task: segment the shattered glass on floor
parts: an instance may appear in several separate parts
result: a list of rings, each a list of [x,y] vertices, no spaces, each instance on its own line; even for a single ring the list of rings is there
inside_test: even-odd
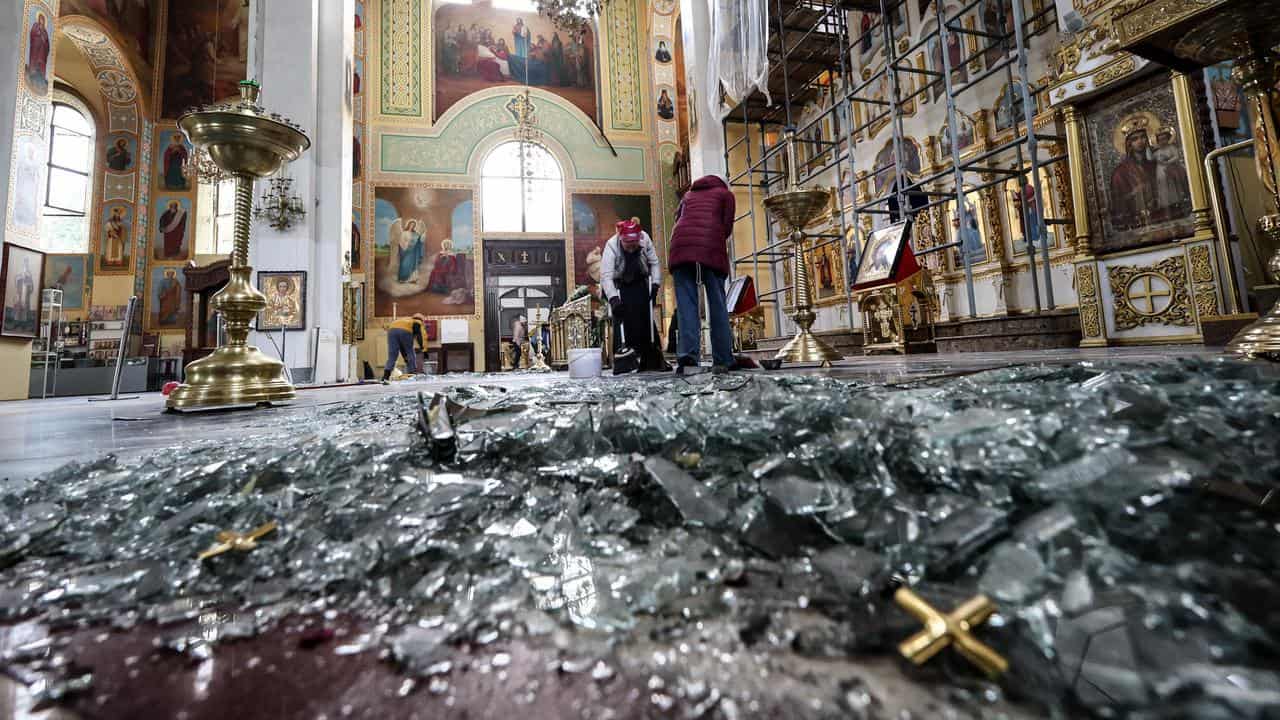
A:
[[[135,468],[107,459],[6,485],[0,506],[0,621],[36,620],[55,629],[102,623],[119,629],[190,622],[212,605],[239,610],[205,642],[174,634],[175,650],[198,656],[297,614],[338,611],[362,618],[370,632],[344,642],[334,652],[386,651],[407,677],[405,687],[447,696],[458,648],[494,647],[513,639],[556,648],[560,671],[609,682],[620,672],[651,672],[647,702],[654,713],[678,708],[684,717],[749,717],[768,693],[797,692],[794,717],[882,717],[886,701],[854,678],[796,684],[760,678],[823,674],[823,659],[896,658],[896,644],[920,628],[890,597],[904,582],[944,611],[981,592],[999,604],[999,614],[975,633],[1009,659],[1010,671],[992,684],[948,650],[922,670],[901,663],[910,681],[946,688],[955,708],[980,708],[1008,698],[1038,716],[1273,718],[1280,703],[1280,511],[1280,383],[1267,369],[1218,361],[1172,361],[1165,364],[1006,368],[949,379],[884,386],[807,376],[753,374],[571,383],[529,388],[461,387],[436,398],[398,397],[326,408],[321,422],[283,441],[279,427],[260,448],[251,429],[236,446],[207,444],[157,453]],[[92,685],[56,647],[56,636],[5,655],[5,671],[57,699]],[[220,531],[248,532],[274,519],[280,525],[253,549],[196,562]],[[776,651],[814,660],[809,669],[768,665]],[[500,651],[490,661],[499,669],[512,660]]]

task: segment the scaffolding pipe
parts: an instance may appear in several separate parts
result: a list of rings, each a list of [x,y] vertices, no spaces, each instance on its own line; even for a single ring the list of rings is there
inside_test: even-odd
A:
[[[973,277],[972,260],[967,249],[963,247],[961,234],[968,223],[968,216],[963,177],[959,155],[958,128],[949,52],[943,50],[942,55],[948,132],[951,139],[951,149],[956,198],[957,235],[956,240],[961,240],[960,251],[965,277],[969,312],[973,317],[977,317],[976,296]],[[941,2],[934,3],[939,35],[939,42],[942,48],[948,48],[948,38]]]

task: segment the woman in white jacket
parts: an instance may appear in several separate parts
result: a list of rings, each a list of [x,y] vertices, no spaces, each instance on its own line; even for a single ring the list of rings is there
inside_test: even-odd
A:
[[[663,369],[666,365],[654,336],[651,306],[656,299],[662,280],[660,261],[651,238],[641,228],[637,218],[616,223],[616,233],[605,244],[601,260],[600,276],[603,293],[610,306],[614,320],[615,350],[621,346],[624,334],[626,344],[637,352],[642,361],[642,369]]]

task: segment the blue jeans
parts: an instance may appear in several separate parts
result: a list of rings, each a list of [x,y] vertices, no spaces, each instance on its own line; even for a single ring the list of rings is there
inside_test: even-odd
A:
[[[414,351],[414,336],[409,331],[397,328],[389,329],[387,334],[388,348],[388,359],[383,372],[388,373],[394,369],[399,356],[403,356],[405,360],[407,373],[413,373],[416,367],[416,355]]]
[[[715,364],[728,367],[734,365],[733,340],[726,300],[725,285],[726,276],[704,265],[686,264],[672,268],[678,316],[678,355],[683,364],[696,364],[701,354],[701,324],[699,316],[698,279],[698,269],[701,268],[707,303],[708,318],[710,329],[713,360]]]

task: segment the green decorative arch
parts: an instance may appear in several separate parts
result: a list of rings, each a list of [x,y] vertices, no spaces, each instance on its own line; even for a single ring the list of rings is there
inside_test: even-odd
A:
[[[523,88],[510,88],[500,92],[485,91],[488,96],[465,105],[455,105],[428,134],[408,134],[389,131],[381,134],[380,168],[382,172],[446,175],[469,175],[474,154],[484,139],[496,132],[516,127],[515,118],[507,108],[516,91],[523,92]],[[578,180],[644,183],[647,179],[645,149],[618,145],[616,158],[594,125],[578,109],[565,106],[548,95],[534,91],[532,98],[539,130],[557,141],[570,154],[573,176]]]

